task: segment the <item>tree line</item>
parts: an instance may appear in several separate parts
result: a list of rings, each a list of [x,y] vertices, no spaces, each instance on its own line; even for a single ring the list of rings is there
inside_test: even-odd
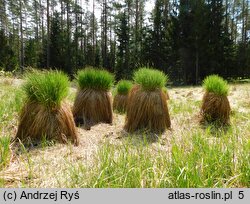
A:
[[[215,73],[227,78],[250,77],[250,0],[244,0],[118,0],[58,0],[0,0],[0,69],[8,71],[18,70],[22,71],[27,67],[60,69],[72,76],[79,69],[87,66],[102,67],[116,74],[117,79],[124,78],[130,78],[135,69],[142,66],[151,66],[163,71],[169,75],[171,80],[177,84],[197,84],[209,74]],[[149,11],[147,5],[153,6]]]

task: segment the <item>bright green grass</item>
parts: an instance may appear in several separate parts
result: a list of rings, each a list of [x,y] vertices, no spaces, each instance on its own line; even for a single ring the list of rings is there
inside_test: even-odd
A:
[[[83,70],[81,70],[79,71],[76,77],[78,82],[79,87],[82,89],[86,89],[86,88],[98,90],[106,90],[104,91],[110,90],[114,83],[114,75],[105,70],[96,69],[92,68],[87,68]]]
[[[127,80],[120,80],[117,84],[116,89],[116,93],[119,94],[124,95],[128,94],[128,93],[132,87],[133,85],[133,83],[131,81]]]
[[[162,72],[158,70],[147,68],[140,68],[139,70],[135,71],[133,78],[133,79],[137,84],[141,85],[143,89],[148,90],[154,90],[159,88],[163,88],[166,84],[168,80],[168,77]]]
[[[20,89],[13,87],[9,85],[4,85],[0,84],[0,132],[0,136],[1,134],[4,136],[10,135],[7,130],[11,129],[15,124],[16,126],[15,118],[20,111],[24,100],[24,92]]]
[[[206,77],[203,82],[203,86],[206,91],[211,92],[212,92],[219,95],[226,96],[228,95],[229,89],[227,82],[222,78],[217,75],[211,75],[207,77]]]
[[[7,136],[3,137],[0,137],[0,170],[6,166],[7,164],[8,166],[11,157],[11,153],[10,146],[11,138]]]
[[[169,108],[171,105],[171,112],[175,115],[179,114],[183,114],[192,113],[194,108],[194,106],[192,106],[186,102],[176,102],[172,100],[170,100],[170,103]]]
[[[52,107],[60,105],[61,101],[67,96],[69,89],[69,81],[67,76],[61,72],[57,71],[46,71],[42,72],[38,71],[34,71],[30,73],[28,73],[25,77],[26,81],[23,87],[29,100],[38,102],[48,107]]]
[[[236,137],[230,139],[226,134],[222,133],[223,139],[217,138],[209,137],[209,132],[204,136],[202,132],[198,132],[191,134],[189,139],[183,139],[182,144],[180,144],[173,139],[172,142],[172,149],[168,155],[165,151],[153,152],[150,146],[151,144],[144,141],[140,144],[136,145],[131,141],[120,146],[116,146],[111,144],[105,143],[100,149],[97,155],[96,163],[88,167],[81,164],[73,166],[69,168],[70,180],[67,178],[66,187],[86,187],[109,188],[135,188],[139,187],[150,188],[195,187],[217,187],[250,186],[249,179],[249,157],[246,150],[249,150],[249,141],[243,144],[240,150],[234,148],[240,144]],[[239,163],[235,163],[234,158],[237,153]]]

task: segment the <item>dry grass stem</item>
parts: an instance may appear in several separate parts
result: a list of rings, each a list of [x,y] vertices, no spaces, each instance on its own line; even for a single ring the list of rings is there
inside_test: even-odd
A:
[[[122,94],[118,94],[116,95],[115,95],[113,103],[113,109],[118,111],[119,112],[125,112],[127,107],[128,94],[124,95]]]
[[[206,92],[203,97],[202,101],[202,105],[201,110],[200,112],[202,117],[201,119],[201,123],[208,122],[212,122],[217,121],[223,124],[229,124],[230,122],[230,110],[231,110],[229,102],[227,96],[218,95],[214,93],[208,92]]]
[[[89,125],[91,126],[100,122],[107,123],[111,124],[113,120],[112,105],[112,97],[111,92],[101,90],[85,89],[83,90],[79,89],[75,100],[73,108],[73,112],[74,118],[77,124],[83,124],[88,126]]]
[[[127,113],[125,124],[125,130],[129,132],[133,132],[140,129],[148,129],[154,132],[162,132],[166,130],[166,128],[170,128],[171,124],[167,103],[167,96],[161,89],[157,89],[153,91],[148,91],[142,90],[140,86],[136,84],[132,89],[129,94],[128,98]]]
[[[72,141],[75,145],[79,145],[79,140],[74,122],[72,113],[70,107],[66,103],[62,103],[59,107],[55,107],[53,110],[40,104],[35,102],[28,101],[24,106],[21,111],[20,117],[20,121],[17,132],[16,137],[17,138],[24,142],[41,140],[43,136],[50,140],[56,140],[67,144],[68,140]]]

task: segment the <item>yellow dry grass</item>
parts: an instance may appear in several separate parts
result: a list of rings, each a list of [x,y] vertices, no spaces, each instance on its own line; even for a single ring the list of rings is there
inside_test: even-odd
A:
[[[149,91],[142,90],[141,86],[135,85],[131,90],[128,97],[127,112],[125,124],[125,129],[129,132],[133,132],[138,130],[145,129],[149,130],[153,132],[165,132],[166,128],[170,128],[171,124],[167,103],[167,97],[165,93],[161,90]]]
[[[103,91],[101,90],[85,89],[83,90],[78,90],[74,103],[73,110],[73,115],[76,122],[76,124],[83,124],[87,126],[91,126],[100,122],[107,123],[111,124],[113,120],[112,105],[112,97],[111,92]]]

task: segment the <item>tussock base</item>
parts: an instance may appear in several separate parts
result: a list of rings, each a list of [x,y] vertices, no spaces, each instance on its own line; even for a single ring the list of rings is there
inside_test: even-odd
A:
[[[150,91],[142,90],[140,86],[136,84],[131,90],[128,97],[127,110],[125,125],[124,129],[129,132],[133,132],[137,130],[143,129],[147,129],[153,132],[159,132],[157,133],[165,132],[166,128],[170,128],[171,124],[167,103],[167,96],[161,89]]]
[[[77,132],[72,113],[70,107],[66,103],[62,103],[60,107],[57,107],[53,109],[48,108],[42,105],[35,102],[27,102],[27,104],[22,108],[20,116],[20,121],[17,132],[16,137],[20,139],[24,143],[32,141],[40,141],[44,136],[48,140],[55,140],[64,143],[71,141],[75,145],[79,145],[79,140]]]
[[[127,105],[128,95],[129,94],[124,95],[120,94],[116,94],[118,95],[115,95],[113,103],[113,109],[118,111],[119,112],[123,113],[126,112]]]
[[[113,120],[112,105],[112,96],[110,92],[99,90],[87,89],[83,89],[85,90],[78,90],[76,98],[74,103],[73,110],[73,114],[76,124],[81,124],[89,126],[102,122],[102,123],[106,123],[111,124]]]
[[[201,118],[200,123],[209,122],[216,122],[216,121],[225,125],[230,123],[230,105],[227,96],[221,96],[210,92],[206,92],[203,97],[201,111],[200,110]]]

